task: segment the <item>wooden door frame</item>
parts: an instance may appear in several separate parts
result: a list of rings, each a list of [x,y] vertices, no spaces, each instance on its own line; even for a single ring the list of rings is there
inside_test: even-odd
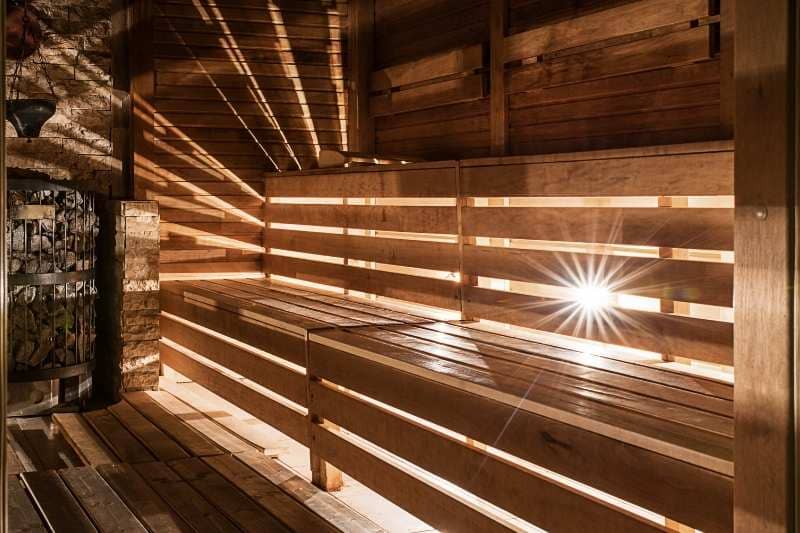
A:
[[[797,261],[797,124],[796,120],[797,0],[736,0],[735,61],[736,108],[735,119],[736,144],[735,165],[736,212],[735,217],[735,369],[735,437],[734,528],[736,532],[777,532],[795,531],[796,508],[797,346],[797,316],[798,292],[795,288]]]

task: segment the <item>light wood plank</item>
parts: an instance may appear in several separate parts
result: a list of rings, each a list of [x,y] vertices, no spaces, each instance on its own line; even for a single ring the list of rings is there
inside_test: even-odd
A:
[[[117,461],[117,457],[113,453],[94,432],[81,415],[76,413],[56,413],[51,416],[55,422],[61,429],[63,435],[86,464],[94,466],[113,463]]]
[[[315,424],[312,428],[313,437],[323,457],[387,499],[408,510],[425,522],[438,529],[460,531],[505,532],[512,531],[508,526],[504,526],[450,494],[446,494],[423,482],[400,467],[374,455]]]
[[[151,391],[145,393],[159,405],[223,449],[230,453],[240,453],[252,449],[251,445],[231,433],[218,424],[165,390]],[[161,377],[161,388],[169,390],[172,385],[167,379]]]
[[[195,431],[177,417],[165,410],[144,392],[131,392],[122,394],[124,399],[151,422],[177,442],[193,456],[205,456],[222,454],[222,450],[201,434]]]
[[[154,492],[170,505],[172,509],[196,531],[223,532],[236,532],[240,530],[210,503],[196,490],[173,471],[170,467],[163,463],[152,462],[150,463],[141,463],[133,466],[139,475],[144,479]]]
[[[460,309],[457,284],[452,281],[425,277],[408,275],[365,268],[314,261],[270,254],[268,258],[271,273],[279,275],[326,285],[368,293],[448,309]]]
[[[83,413],[84,418],[101,437],[106,444],[126,463],[136,463],[153,461],[154,457],[113,415],[106,410],[97,410]]]
[[[258,505],[234,485],[213,469],[199,458],[190,458],[171,462],[170,467],[179,475],[234,523],[244,531],[263,531],[287,533],[291,531],[266,510]]]
[[[263,394],[254,383],[230,374],[220,367],[212,367],[197,354],[179,346],[163,338],[160,344],[162,362],[230,402],[246,408],[253,416],[277,429],[302,444],[307,443],[308,437],[305,421],[305,414],[298,411]]]
[[[617,158],[592,159],[591,154],[574,154],[574,160],[548,161],[545,157],[539,162],[489,165],[483,166],[477,161],[461,169],[461,190],[463,195],[476,197],[495,196],[648,196],[733,195],[733,151],[706,153],[673,154],[660,156],[638,157],[634,155],[626,157],[626,151],[620,150]]]
[[[509,511],[542,528],[567,532],[583,532],[587,523],[593,523],[598,531],[616,532],[621,531],[659,531],[655,524],[648,524],[552,481],[504,462],[456,440],[428,431],[419,425],[396,416],[390,412],[357,400],[318,384],[312,384],[313,407],[326,419],[415,464]]]
[[[483,45],[473,45],[437,54],[429,55],[418,60],[391,66],[374,72],[370,75],[370,91],[376,91],[388,90],[397,87],[414,84],[467,71],[475,70],[483,67]]]
[[[121,499],[94,469],[90,466],[59,470],[59,474],[96,526],[103,532],[143,532],[147,531]]]
[[[726,365],[733,364],[733,327],[731,323],[628,309],[614,308],[602,316],[603,329],[594,321],[579,323],[579,313],[572,314],[579,307],[575,302],[539,297],[468,286],[465,290],[465,312],[469,317],[480,318],[617,345],[626,346],[663,354],[668,354]]]
[[[318,344],[316,334],[312,337],[310,366],[312,374],[485,443],[518,457],[636,504],[687,523],[697,524],[707,531],[729,531],[732,526],[732,478],[624,442],[614,434],[605,436],[577,425],[572,425],[519,408],[519,400],[512,405],[457,389],[450,385],[418,377],[413,374]]]
[[[457,234],[455,207],[403,206],[318,205],[270,204],[266,210],[266,220],[271,223],[283,223],[303,225],[367,229],[418,233]]]
[[[273,484],[277,486],[295,500],[315,513],[338,530],[356,533],[380,532],[384,530],[330,494],[322,491],[275,460],[253,452],[246,452],[235,456],[237,460],[245,464]]]
[[[462,210],[465,234],[472,236],[595,243],[624,244],[681,248],[724,250],[733,250],[733,209],[675,208],[583,208],[469,207]]]
[[[189,457],[188,453],[178,444],[124,400],[108,407],[108,411],[114,415],[128,430],[142,442],[159,461],[169,461]]]
[[[608,290],[614,293],[632,294],[645,297],[731,307],[733,303],[733,264],[588,254],[474,246],[464,246],[464,272],[474,275],[559,286],[576,286],[584,280],[594,278],[608,286]]]
[[[797,358],[797,195],[797,37],[798,25],[796,4],[782,0],[765,3],[737,2],[735,18],[736,152],[736,231],[735,306],[736,310],[735,345],[736,386],[735,390],[736,462],[734,532],[758,531],[776,533],[797,528],[797,433],[794,427],[797,415],[796,384]]]
[[[178,517],[160,497],[153,491],[130,464],[104,464],[97,467],[97,471],[148,529],[155,533],[187,533],[193,531],[182,519]]]

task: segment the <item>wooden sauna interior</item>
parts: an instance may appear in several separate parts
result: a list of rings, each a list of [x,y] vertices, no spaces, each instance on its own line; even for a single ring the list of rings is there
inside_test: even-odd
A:
[[[130,62],[132,199],[157,202],[160,216],[161,391],[129,392],[103,412],[55,416],[73,445],[85,436],[87,472],[31,474],[23,489],[36,493],[52,474],[97,529],[104,530],[102,513],[82,500],[81,486],[107,481],[145,530],[378,531],[396,529],[368,520],[336,498],[352,482],[368,488],[432,530],[466,532],[544,531],[757,533],[795,530],[794,291],[795,4],[785,0],[133,0],[128,7]],[[307,454],[309,481],[265,462],[266,447],[250,446],[257,437],[208,435],[214,402],[180,404],[175,390],[188,383],[246,412],[255,428],[280,432]],[[133,504],[147,500],[174,522],[146,521]],[[116,427],[136,437],[127,444],[112,433]],[[186,490],[203,502],[188,511]]]

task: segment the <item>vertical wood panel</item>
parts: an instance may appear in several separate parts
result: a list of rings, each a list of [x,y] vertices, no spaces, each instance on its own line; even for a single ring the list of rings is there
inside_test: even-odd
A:
[[[721,0],[720,11],[720,95],[722,135],[726,138],[734,138],[736,105],[735,101],[736,91],[734,76],[735,50],[735,41],[734,34],[735,30],[736,0]]]
[[[794,530],[794,375],[795,371],[793,310],[795,291],[792,285],[795,265],[795,199],[795,126],[794,121],[795,1],[772,0],[768,2],[740,1],[736,7],[735,65],[737,133],[735,163],[736,219],[735,310],[735,360],[736,374],[735,401],[735,455],[734,524],[736,532],[780,532]]]
[[[505,35],[507,24],[508,5],[506,0],[491,0],[490,5],[490,121],[491,151],[492,155],[505,155],[507,148],[507,121],[508,115],[505,88],[505,76],[504,72],[505,60]]]
[[[154,125],[153,102],[155,78],[153,55],[153,0],[132,0],[129,27],[130,40],[137,44],[130,47],[130,59],[131,101],[133,108],[131,139],[133,154],[133,167],[134,185],[143,177],[146,181],[153,173],[152,157],[154,140]],[[135,186],[137,199],[147,199],[142,197],[143,193]]]
[[[348,144],[351,151],[366,153],[374,153],[374,123],[369,111],[369,89],[370,75],[373,63],[374,33],[374,0],[352,0],[349,9],[349,26],[350,30],[348,50],[349,54],[348,129]]]

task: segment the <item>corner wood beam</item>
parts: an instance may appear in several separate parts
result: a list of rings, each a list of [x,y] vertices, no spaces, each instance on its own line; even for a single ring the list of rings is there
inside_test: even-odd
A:
[[[138,186],[142,175],[147,178],[153,174],[152,156],[154,149],[154,115],[153,100],[155,85],[153,51],[154,30],[153,25],[153,0],[132,0],[130,4],[130,15],[128,29],[130,42],[136,44],[129,47],[130,88],[132,113],[131,122],[131,144],[133,168],[131,169],[136,199],[146,199],[141,197],[143,188]]]
[[[735,32],[736,0],[721,0],[720,10],[720,114],[723,138],[734,139],[735,121],[735,93],[736,89],[734,80]]]
[[[348,151],[372,154],[375,150],[374,122],[369,109],[369,87],[370,75],[373,68],[374,26],[374,0],[351,0],[349,5],[348,22],[349,27],[348,46],[348,122],[347,130],[348,140]]]
[[[736,5],[735,27],[736,139],[735,168],[736,210],[735,219],[735,306],[736,311],[734,356],[736,372],[735,403],[735,436],[734,529],[736,533],[754,532],[775,533],[795,530],[796,448],[796,324],[793,310],[797,302],[796,277],[796,163],[797,159],[796,108],[797,16],[795,0],[739,0]]]
[[[505,36],[507,24],[508,8],[508,0],[490,0],[490,18],[489,22],[490,36],[490,138],[491,154],[497,156],[506,155],[508,143],[508,113],[505,92]]]

